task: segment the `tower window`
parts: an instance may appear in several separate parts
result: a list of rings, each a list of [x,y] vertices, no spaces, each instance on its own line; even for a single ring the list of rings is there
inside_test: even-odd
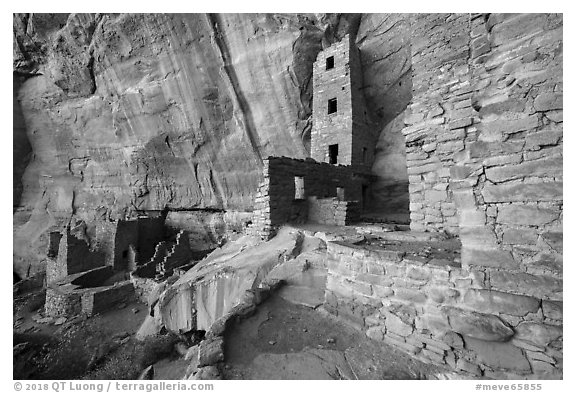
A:
[[[331,56],[326,58],[326,70],[330,70],[330,69],[334,68],[334,56]]]
[[[336,113],[337,111],[337,99],[335,98],[333,98],[328,100],[328,114]]]
[[[362,161],[363,163],[367,163],[368,153],[368,149],[364,147],[363,149],[362,147]]]
[[[338,144],[332,144],[334,145],[329,145],[329,163],[332,164],[337,164],[338,162]]]
[[[343,201],[345,200],[345,189],[342,187],[337,187],[336,191],[337,197],[338,200]]]
[[[301,199],[305,199],[304,178],[305,177],[300,176],[296,176],[294,177],[295,185],[295,195],[294,199],[301,200]]]

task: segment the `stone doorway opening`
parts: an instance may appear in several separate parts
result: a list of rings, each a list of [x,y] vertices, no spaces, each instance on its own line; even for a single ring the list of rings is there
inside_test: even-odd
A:
[[[332,144],[334,145],[329,145],[329,163],[332,164],[337,164],[338,162],[338,144]]]

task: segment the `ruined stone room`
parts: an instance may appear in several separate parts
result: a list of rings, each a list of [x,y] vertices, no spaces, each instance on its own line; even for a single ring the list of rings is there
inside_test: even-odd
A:
[[[563,380],[563,13],[181,14],[14,13],[13,18],[13,380],[536,380]]]

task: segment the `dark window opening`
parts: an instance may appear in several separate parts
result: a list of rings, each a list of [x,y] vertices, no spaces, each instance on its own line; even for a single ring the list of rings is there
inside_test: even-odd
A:
[[[334,56],[331,56],[326,58],[326,70],[330,70],[330,69],[334,68]]]
[[[366,185],[362,185],[362,209],[365,210],[368,204],[368,186]]]
[[[364,147],[363,149],[362,147],[362,163],[367,163],[368,159],[368,149]]]
[[[333,144],[335,145],[329,145],[329,163],[332,164],[337,164],[338,162],[338,144]]]
[[[127,258],[128,256],[128,250],[124,250],[122,253],[122,258]]]
[[[294,199],[298,200],[305,199],[304,178],[305,177],[299,176],[295,176],[294,180],[295,182],[295,195]]]
[[[336,113],[337,111],[337,99],[335,98],[328,100],[328,114]]]

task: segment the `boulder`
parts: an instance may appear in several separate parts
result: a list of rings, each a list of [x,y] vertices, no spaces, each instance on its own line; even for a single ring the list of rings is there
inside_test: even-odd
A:
[[[198,363],[199,367],[214,365],[224,360],[224,354],[223,349],[224,341],[222,337],[218,337],[211,339],[202,341],[199,346],[198,355]]]
[[[217,367],[215,366],[206,366],[198,369],[196,373],[192,374],[188,379],[189,380],[217,380],[222,379],[222,377]]]
[[[187,379],[189,378],[198,371],[199,363],[199,345],[195,345],[190,347],[184,357],[185,360],[190,362],[189,363],[185,373],[185,378]]]

